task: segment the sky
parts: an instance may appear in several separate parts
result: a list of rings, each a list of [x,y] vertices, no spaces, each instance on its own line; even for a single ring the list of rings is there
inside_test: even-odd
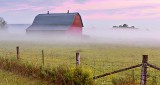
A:
[[[0,17],[3,17],[8,23],[9,24],[32,24],[33,21],[36,15],[40,14],[47,13],[47,11],[50,11],[50,13],[66,13],[68,9],[71,12],[79,12],[82,18],[85,27],[83,28],[100,28],[98,29],[105,28],[110,28],[115,25],[120,25],[125,23],[131,26],[133,25],[138,28],[151,29],[159,29],[160,25],[159,23],[160,21],[160,0],[0,0]]]

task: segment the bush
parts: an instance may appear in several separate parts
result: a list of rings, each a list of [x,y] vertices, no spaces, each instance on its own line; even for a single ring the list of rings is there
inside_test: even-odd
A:
[[[55,74],[56,72],[55,84],[58,85],[91,85],[95,84],[93,82],[92,74],[89,73],[89,71],[85,71],[82,67],[74,68],[73,68],[66,66],[62,65],[64,66],[61,66],[57,67],[56,71]]]

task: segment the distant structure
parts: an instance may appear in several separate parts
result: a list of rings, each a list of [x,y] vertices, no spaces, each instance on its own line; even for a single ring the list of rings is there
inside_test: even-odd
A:
[[[139,29],[134,27],[136,26],[132,26],[130,27],[126,24],[122,24],[124,25],[114,26],[112,27],[115,28],[126,28],[135,29]]]
[[[29,34],[45,34],[49,35],[54,34],[52,35],[57,34],[62,34],[77,35],[82,35],[82,31],[83,25],[82,19],[79,13],[69,13],[69,9],[67,12],[68,13],[49,13],[49,12],[48,10],[47,14],[40,14],[36,16],[31,26],[26,29],[26,33]]]

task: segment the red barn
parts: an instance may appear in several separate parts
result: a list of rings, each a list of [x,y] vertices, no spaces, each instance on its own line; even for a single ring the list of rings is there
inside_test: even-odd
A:
[[[82,30],[83,24],[82,19],[79,13],[71,13],[67,12],[69,13],[54,13],[40,14],[36,16],[31,26],[26,29],[26,33],[29,34],[43,34],[48,35],[57,34],[61,34],[76,35],[82,35]]]

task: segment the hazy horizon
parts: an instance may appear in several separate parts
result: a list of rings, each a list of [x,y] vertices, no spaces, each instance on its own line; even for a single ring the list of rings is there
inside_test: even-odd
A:
[[[3,33],[5,34],[0,36],[0,41],[8,41],[13,42],[11,41],[21,42],[25,42],[44,43],[49,44],[58,43],[62,44],[69,43],[75,44],[79,43],[83,43],[106,44],[120,45],[133,46],[137,46],[154,47],[160,47],[160,37],[158,36],[160,33],[160,31],[148,29],[116,29],[108,28],[104,29],[100,28],[91,28],[85,29],[84,27],[82,34],[82,38],[70,37],[62,36],[56,35],[58,36],[46,36],[42,35],[32,36],[27,35],[25,30],[31,25],[10,25],[8,29],[8,33]],[[86,36],[88,37],[85,37]]]

